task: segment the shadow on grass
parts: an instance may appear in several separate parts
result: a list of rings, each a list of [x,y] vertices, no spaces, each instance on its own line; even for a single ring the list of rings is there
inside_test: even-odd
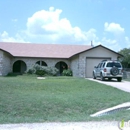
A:
[[[12,72],[8,73],[5,77],[16,77],[23,74],[19,73],[13,73]]]

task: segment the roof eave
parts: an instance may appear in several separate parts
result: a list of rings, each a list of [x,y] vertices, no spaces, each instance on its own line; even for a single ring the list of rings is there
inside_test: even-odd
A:
[[[50,59],[69,59],[69,57],[40,57],[28,56],[15,56],[13,57],[20,58],[34,58],[43,59],[41,58]]]
[[[96,48],[100,46],[116,54],[121,57],[125,57],[123,55],[112,50],[106,47],[101,45],[97,45],[97,46],[90,48],[78,53],[71,56],[70,58],[71,58],[76,55],[80,54],[84,52],[89,51]]]
[[[11,53],[5,50],[0,48],[0,50],[1,50],[11,55],[12,57],[13,55]]]

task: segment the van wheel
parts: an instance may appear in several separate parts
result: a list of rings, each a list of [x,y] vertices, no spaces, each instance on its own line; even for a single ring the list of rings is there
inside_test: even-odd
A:
[[[93,71],[93,79],[96,79],[95,73]]]
[[[104,81],[104,78],[102,74],[100,74],[101,81]]]
[[[111,81],[111,78],[108,78],[109,81]]]
[[[120,78],[117,78],[118,83],[119,82],[123,81],[122,80],[121,76]]]

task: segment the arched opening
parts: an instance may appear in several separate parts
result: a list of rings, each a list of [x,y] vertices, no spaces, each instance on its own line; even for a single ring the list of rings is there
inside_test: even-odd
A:
[[[57,63],[56,63],[55,67],[59,70],[59,75],[61,75],[64,69],[68,69],[68,66],[65,62],[61,61]]]
[[[36,64],[43,66],[47,66],[47,64],[43,61],[37,61]]]
[[[27,68],[26,63],[20,60],[16,61],[13,65],[13,71],[14,73],[18,73],[23,74],[26,70]]]

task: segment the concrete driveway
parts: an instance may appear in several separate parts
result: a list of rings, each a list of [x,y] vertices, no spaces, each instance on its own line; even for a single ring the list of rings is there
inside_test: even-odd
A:
[[[130,94],[130,82],[122,80],[122,82],[117,82],[117,80],[114,80],[114,79],[110,81],[107,80],[103,81],[102,81],[99,79],[87,78],[87,79],[97,82],[111,86],[124,91],[127,92],[129,92]]]

